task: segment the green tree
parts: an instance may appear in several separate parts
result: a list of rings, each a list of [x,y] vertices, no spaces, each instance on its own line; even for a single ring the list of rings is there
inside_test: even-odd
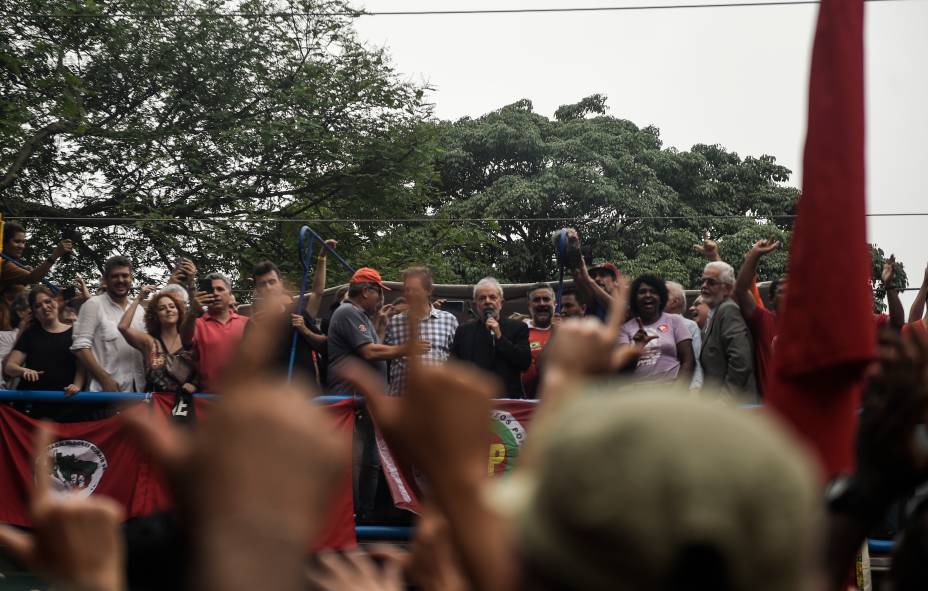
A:
[[[444,200],[440,212],[456,218],[494,218],[481,229],[492,237],[479,252],[487,268],[504,280],[524,282],[553,278],[555,271],[551,233],[567,225],[577,228],[596,256],[614,261],[629,275],[652,270],[692,287],[705,264],[691,246],[707,237],[718,241],[723,256],[737,266],[752,242],[763,237],[787,241],[798,191],[785,185],[790,173],[770,156],[740,158],[718,146],[698,145],[686,152],[663,148],[658,130],[606,115],[606,97],[595,95],[558,109],[553,120],[535,113],[529,100],[523,100],[476,119],[467,118],[439,125],[438,191]],[[784,273],[786,252],[765,259],[760,272],[762,280]]]
[[[294,246],[299,219],[344,217],[403,218],[423,212],[430,175],[432,129],[421,122],[430,114],[421,88],[398,80],[382,50],[369,50],[358,41],[351,25],[356,14],[344,0],[245,0],[234,7],[237,14],[307,13],[311,15],[232,16],[219,0],[128,0],[121,2],[46,0],[7,0],[0,28],[0,207],[7,217],[24,218],[37,243],[53,243],[65,226],[78,229],[77,256],[62,267],[62,273],[93,272],[113,252],[131,255],[142,269],[167,269],[179,255],[191,256],[206,269],[234,271],[266,256],[295,264]],[[368,239],[362,228],[334,224],[320,229],[341,239],[348,249],[361,250]],[[195,18],[140,16],[167,13],[196,14]],[[245,223],[244,218],[272,218],[280,222]],[[32,216],[60,219],[30,224]]]

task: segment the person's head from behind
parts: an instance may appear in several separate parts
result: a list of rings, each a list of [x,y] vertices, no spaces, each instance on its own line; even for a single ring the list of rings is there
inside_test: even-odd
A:
[[[474,287],[473,292],[473,300],[481,318],[485,318],[488,314],[498,319],[504,303],[504,298],[503,289],[500,283],[493,277],[485,277],[478,282]]]
[[[213,299],[208,308],[211,314],[221,313],[231,308],[234,302],[231,287],[231,282],[228,277],[221,273],[215,272],[207,275],[204,279],[208,281],[212,293]]]
[[[785,299],[787,291],[788,282],[786,276],[774,279],[769,283],[768,294],[772,310],[778,311],[780,305]]]
[[[592,279],[596,283],[608,293],[611,294],[617,285],[619,277],[618,269],[611,263],[606,262],[593,267],[589,270],[589,274]]]
[[[259,263],[253,267],[251,275],[254,283],[255,298],[265,298],[280,293],[284,290],[284,286],[279,269],[273,262],[266,260]]]
[[[666,285],[668,292],[668,300],[665,309],[665,313],[682,315],[686,310],[686,297],[684,287],[679,283],[667,280]]]
[[[103,279],[106,288],[106,292],[115,300],[122,300],[127,297],[132,286],[133,277],[131,260],[127,257],[119,255],[110,258],[105,261],[103,271]]]
[[[720,261],[715,261],[708,263],[704,269],[701,281],[701,289],[700,293],[705,303],[711,308],[715,308],[725,300],[731,296],[735,282],[735,273],[733,267],[727,263]]]
[[[406,269],[402,272],[401,277],[403,285],[403,291],[404,305],[413,302],[423,304],[429,304],[433,289],[433,280],[431,272],[427,267],[421,266],[415,266]],[[398,301],[394,301],[394,306],[401,305]]]
[[[575,289],[567,289],[562,294],[560,315],[565,318],[579,318],[585,316],[586,312],[586,305],[580,299],[578,293]]]
[[[527,293],[528,305],[529,314],[531,318],[533,326],[537,328],[546,328],[550,327],[554,316],[555,308],[555,294],[553,289],[546,283],[540,283],[531,287]]]
[[[694,301],[692,305],[688,308],[686,316],[697,324],[700,329],[705,329],[707,323],[710,310],[709,306],[705,302],[702,296],[700,294]]]
[[[27,240],[25,228],[21,224],[14,222],[8,222],[4,224],[4,230],[3,253],[14,259],[21,259],[25,250]]]
[[[654,323],[663,312],[667,304],[668,298],[668,290],[663,279],[653,274],[642,274],[633,281],[630,288],[629,306],[631,315],[640,319],[646,324]]]
[[[34,319],[41,325],[46,328],[54,326],[59,322],[58,317],[59,306],[54,294],[51,289],[44,285],[37,285],[31,289],[28,295],[28,303]]]
[[[649,392],[633,395],[595,393],[575,400],[538,435],[534,468],[516,476],[501,499],[513,518],[512,529],[525,572],[523,589],[564,590],[673,591],[679,589],[703,589],[715,591],[774,591],[811,589],[818,581],[817,562],[821,520],[821,502],[813,466],[787,434],[762,416],[710,402],[662,392]]]
[[[186,306],[176,293],[172,291],[161,291],[151,299],[145,311],[144,322],[148,335],[159,336],[172,327],[179,327],[183,321],[186,310]]]

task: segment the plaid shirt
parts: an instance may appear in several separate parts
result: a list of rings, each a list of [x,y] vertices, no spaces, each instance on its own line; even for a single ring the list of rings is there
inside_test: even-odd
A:
[[[420,321],[419,328],[420,340],[426,341],[431,344],[431,349],[422,356],[424,363],[435,365],[441,364],[449,358],[452,342],[458,326],[458,320],[453,314],[430,307],[429,316]],[[392,317],[388,323],[384,343],[390,345],[401,345],[407,342],[409,337],[407,322],[407,312],[403,312]],[[390,360],[389,377],[389,390],[392,395],[400,395],[405,388],[406,368],[406,360],[402,358]]]

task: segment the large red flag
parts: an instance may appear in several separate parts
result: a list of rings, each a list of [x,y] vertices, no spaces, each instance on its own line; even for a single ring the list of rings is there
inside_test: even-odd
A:
[[[774,369],[766,402],[781,414],[818,453],[827,476],[850,470],[853,464],[853,445],[863,372],[876,351],[870,284],[870,257],[866,240],[865,202],[863,0],[823,0],[820,6],[812,56],[807,133],[804,158],[803,185],[792,242],[788,271],[789,286],[774,354]]]
[[[125,507],[127,518],[146,514],[138,500],[147,486],[151,467],[149,457],[137,447],[118,416],[101,420],[62,424],[50,424],[56,438],[47,451],[50,457],[53,487],[57,490],[68,490],[83,495],[97,494],[111,497]],[[5,405],[0,405],[0,507],[0,522],[24,526],[31,525],[29,505],[35,480],[34,439],[39,422]]]

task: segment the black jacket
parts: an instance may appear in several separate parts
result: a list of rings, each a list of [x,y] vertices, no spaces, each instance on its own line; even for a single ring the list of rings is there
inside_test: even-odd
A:
[[[528,340],[529,332],[528,326],[523,322],[505,319],[500,319],[501,338],[495,339],[482,321],[472,321],[459,326],[455,334],[451,348],[451,355],[458,359],[471,362],[481,368],[497,375],[503,380],[505,388],[505,398],[524,398],[524,393],[521,380],[521,372],[529,368],[531,364],[531,353]]]

